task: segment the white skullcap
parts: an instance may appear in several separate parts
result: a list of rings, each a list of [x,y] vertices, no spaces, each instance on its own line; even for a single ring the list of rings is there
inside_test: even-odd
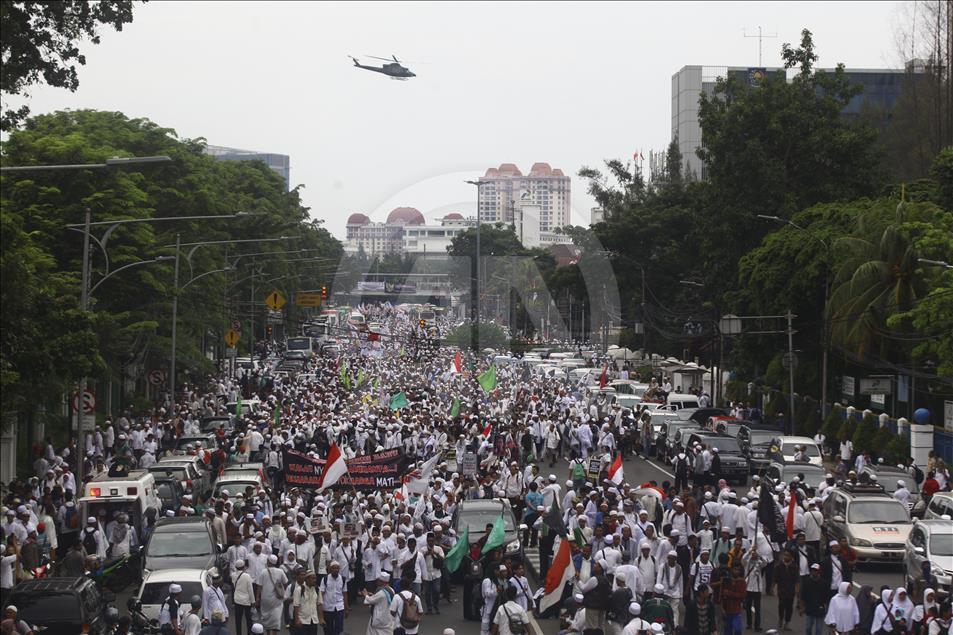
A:
[[[640,614],[641,608],[640,603],[632,601],[629,605],[629,613],[636,616]]]
[[[182,587],[178,584],[172,583],[169,588],[169,593],[172,594],[179,593],[182,591]]]

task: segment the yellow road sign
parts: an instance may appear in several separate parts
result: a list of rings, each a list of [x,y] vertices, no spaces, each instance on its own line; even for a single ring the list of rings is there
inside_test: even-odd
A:
[[[231,329],[225,333],[224,338],[229,347],[235,347],[240,338],[240,334],[236,331]]]
[[[281,309],[286,303],[284,296],[278,291],[274,291],[266,297],[265,304],[271,309],[277,311]]]
[[[317,308],[321,306],[321,295],[318,293],[298,293],[295,297],[295,302],[297,306],[305,308]]]

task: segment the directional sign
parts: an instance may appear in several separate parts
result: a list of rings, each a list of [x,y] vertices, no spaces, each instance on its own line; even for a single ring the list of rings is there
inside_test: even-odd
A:
[[[232,330],[240,332],[242,328],[242,324],[240,320],[236,319],[231,321],[231,328]]]
[[[266,297],[265,303],[272,310],[276,311],[280,310],[286,303],[284,296],[278,291],[274,291]]]
[[[230,330],[225,333],[224,338],[225,342],[230,347],[235,347],[240,338],[240,334],[234,330]]]
[[[161,370],[152,370],[148,375],[148,379],[151,385],[158,386],[165,382],[165,373]]]
[[[81,401],[79,392],[74,393],[71,400],[71,407],[74,412],[79,412],[81,408],[84,415],[88,415],[94,413],[96,409],[96,398],[93,392],[87,389],[83,392]]]
[[[298,293],[295,297],[295,304],[300,307],[305,308],[319,308],[321,305],[321,297],[320,293]]]

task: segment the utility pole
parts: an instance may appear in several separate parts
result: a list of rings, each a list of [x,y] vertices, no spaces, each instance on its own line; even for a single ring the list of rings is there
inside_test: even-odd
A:
[[[758,26],[758,35],[748,35],[743,28],[743,37],[748,38],[758,38],[758,65],[759,67],[763,66],[762,59],[763,38],[773,39],[778,37],[777,33],[766,35],[762,33],[762,27]]]
[[[87,387],[87,378],[85,374],[80,380],[76,414],[77,428],[76,461],[76,491],[77,499],[83,496],[85,491],[84,478],[84,462],[86,454],[85,446],[83,408],[84,401],[83,397]],[[87,207],[85,211],[84,226],[84,233],[82,269],[81,310],[84,315],[88,315],[90,264],[89,259],[91,210]]]
[[[176,402],[176,379],[177,329],[177,309],[179,290],[179,277],[181,237],[179,233],[176,234],[176,241],[173,290],[172,325],[171,333],[172,347],[170,365],[170,389],[173,407]]]
[[[789,309],[786,314],[787,323],[787,327],[786,331],[788,340],[789,368],[789,410],[787,429],[788,427],[788,434],[793,434],[794,408],[794,375],[795,361],[793,349],[793,336],[795,332],[793,328],[793,318],[796,317]]]

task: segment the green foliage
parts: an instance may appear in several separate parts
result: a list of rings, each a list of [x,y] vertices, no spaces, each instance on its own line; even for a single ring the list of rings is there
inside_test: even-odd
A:
[[[151,369],[168,369],[171,350],[171,313],[174,261],[150,263],[117,273],[97,287],[91,297],[89,317],[78,314],[83,233],[66,230],[67,225],[81,222],[88,207],[93,221],[252,213],[249,217],[136,223],[117,226],[106,244],[108,263],[97,243],[91,243],[91,281],[94,286],[122,266],[173,254],[177,234],[183,243],[215,241],[226,242],[181,250],[178,296],[178,386],[186,376],[199,383],[212,369],[203,342],[219,348],[224,327],[232,318],[244,321],[243,347],[251,340],[251,266],[256,268],[255,306],[257,339],[263,339],[263,298],[274,289],[282,292],[289,301],[285,311],[293,329],[298,315],[292,300],[297,289],[314,289],[327,282],[327,268],[318,270],[304,257],[291,258],[277,253],[293,249],[333,263],[341,257],[341,245],[307,215],[296,190],[288,192],[282,179],[261,162],[219,162],[204,154],[202,142],[178,140],[173,132],[144,119],[130,119],[119,113],[75,110],[34,117],[4,143],[4,163],[14,165],[96,163],[113,156],[169,155],[173,162],[111,170],[46,171],[3,174],[2,181],[3,246],[2,331],[0,341],[3,353],[2,393],[5,413],[11,408],[25,417],[40,405],[58,412],[64,395],[84,373],[94,380],[118,379],[126,372],[140,380]],[[237,240],[277,238],[293,237],[266,243],[228,243]],[[205,274],[225,269],[237,259],[238,272]],[[96,225],[92,235],[102,238],[105,228]]]
[[[79,83],[76,64],[85,65],[86,60],[79,47],[80,41],[87,40],[93,44],[100,44],[98,32],[101,25],[110,25],[118,31],[133,20],[133,2],[128,0],[100,0],[96,2],[81,0],[59,0],[55,2],[46,2],[23,0],[4,0],[0,5],[0,29],[4,33],[0,43],[0,56],[3,66],[0,83],[0,90],[4,97],[15,95],[26,95],[29,87],[42,81],[51,86],[77,90]],[[20,124],[29,115],[29,108],[25,106],[15,111],[6,109],[0,118],[0,128],[6,131]]]
[[[819,408],[819,404],[815,402],[815,407],[809,414],[804,424],[804,432],[805,436],[815,437],[822,425],[821,415]]]
[[[825,420],[821,429],[826,438],[829,442],[837,438],[844,418],[844,408],[838,405],[834,405]]]
[[[860,449],[869,449],[874,452],[874,448],[870,445],[873,441],[873,438],[878,428],[878,419],[872,414],[865,414],[851,436],[854,447]]]
[[[910,438],[907,433],[896,435],[889,433],[889,428],[886,436],[889,440],[883,447],[882,454],[886,463],[895,465],[907,459],[910,455]]]
[[[787,400],[782,392],[778,390],[772,390],[768,401],[764,411],[767,416],[772,417],[784,412],[786,409]]]
[[[841,442],[852,440],[857,427],[856,418],[848,416],[840,423],[837,434],[837,440]]]
[[[870,437],[863,442],[859,447],[863,449],[869,449],[875,455],[883,458],[887,461],[886,455],[887,450],[895,435],[888,426],[879,427],[879,422],[877,427]],[[891,464],[896,464],[896,461],[891,461]]]
[[[813,436],[814,432],[808,433],[807,426],[809,420],[818,407],[818,403],[814,400],[810,398],[801,398],[795,400],[795,408],[796,412],[794,422],[795,434],[803,436]]]
[[[945,210],[953,212],[953,147],[947,147],[940,152],[936,157],[931,169],[931,175],[938,185],[941,197],[939,203]]]
[[[725,385],[725,396],[727,400],[733,402],[737,401],[746,402],[750,399],[748,392],[748,383],[742,380],[729,380]]]
[[[508,341],[505,331],[498,325],[484,322],[480,324],[478,332],[478,340],[480,349],[489,348],[500,350],[506,349]],[[456,328],[445,338],[443,343],[452,346],[465,350],[471,348],[472,326],[467,323]]]

